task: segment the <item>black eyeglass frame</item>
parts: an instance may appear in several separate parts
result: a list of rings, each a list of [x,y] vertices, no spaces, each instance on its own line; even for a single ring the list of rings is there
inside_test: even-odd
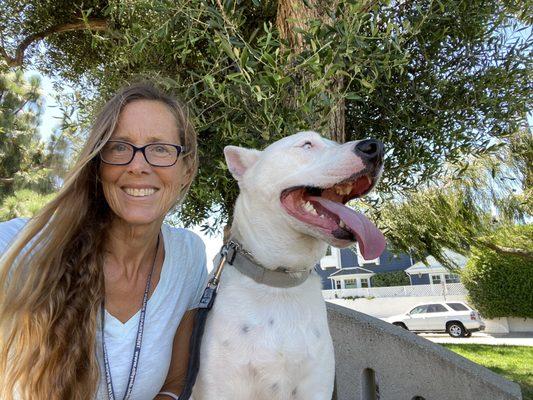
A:
[[[133,148],[133,153],[129,161],[124,163],[112,163],[103,159],[102,155],[103,147],[99,153],[99,157],[102,162],[106,164],[118,166],[122,166],[130,164],[133,160],[138,151],[141,151],[146,162],[150,165],[154,167],[164,168],[172,166],[176,164],[178,160],[180,155],[186,155],[187,150],[187,146],[178,145],[170,143],[157,142],[155,143],[149,143],[143,146],[138,147],[128,142],[117,140],[110,140],[105,144],[112,143],[119,143],[127,145]],[[159,165],[155,165],[149,162],[146,155],[145,149],[148,147],[155,145],[166,145],[174,147],[177,151],[176,160],[172,164],[163,166]]]

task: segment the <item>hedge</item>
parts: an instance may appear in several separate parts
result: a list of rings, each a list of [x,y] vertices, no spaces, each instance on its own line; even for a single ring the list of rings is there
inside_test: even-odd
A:
[[[472,255],[462,273],[462,281],[468,291],[471,304],[486,318],[510,317],[533,318],[533,259],[499,252],[483,247],[472,248]],[[505,247],[521,248],[530,251],[533,247],[533,225],[527,225],[499,230],[496,234],[489,238],[493,243]]]
[[[391,272],[376,273],[371,279],[371,283],[372,287],[377,287],[400,286],[405,286],[410,285],[410,281],[408,275],[403,271],[395,271]]]

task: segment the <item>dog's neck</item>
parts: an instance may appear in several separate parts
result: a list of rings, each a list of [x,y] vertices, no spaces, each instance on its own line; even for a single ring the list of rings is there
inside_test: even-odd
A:
[[[327,244],[315,238],[289,228],[283,216],[279,214],[279,210],[275,210],[271,213],[263,212],[259,214],[252,211],[259,209],[263,210],[263,206],[259,207],[256,203],[249,200],[241,194],[237,200],[234,211],[234,216],[230,236],[238,241],[246,251],[250,253],[259,264],[269,269],[275,269],[282,266],[288,269],[300,270],[304,268],[313,266],[325,253]],[[280,229],[282,226],[288,229]]]

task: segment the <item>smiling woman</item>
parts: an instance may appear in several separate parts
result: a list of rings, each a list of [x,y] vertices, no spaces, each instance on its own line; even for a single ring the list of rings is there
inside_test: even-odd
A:
[[[195,312],[206,282],[205,249],[200,239],[193,233],[183,229],[175,229],[163,224],[166,213],[184,198],[197,170],[196,136],[184,107],[171,96],[144,82],[124,88],[105,104],[94,123],[89,137],[78,160],[55,199],[30,221],[12,221],[0,224],[0,252],[4,254],[0,263],[0,399],[119,399],[141,400],[177,396],[183,387],[188,361],[188,348]]]
[[[166,213],[176,201],[176,197],[183,187],[189,183],[191,172],[178,158],[182,148],[179,144],[179,134],[175,119],[167,105],[161,102],[152,100],[138,100],[125,106],[121,113],[115,130],[109,140],[100,152],[100,174],[104,195],[115,214],[132,224],[141,224]]]

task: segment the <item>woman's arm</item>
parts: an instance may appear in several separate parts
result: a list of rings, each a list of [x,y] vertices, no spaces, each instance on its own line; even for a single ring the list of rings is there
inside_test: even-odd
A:
[[[166,380],[160,391],[163,392],[170,392],[179,395],[184,387],[187,373],[189,354],[189,345],[190,339],[193,329],[196,312],[196,308],[185,312],[176,332],[173,343],[172,356],[170,365]],[[159,395],[153,400],[170,400],[170,397],[165,395]]]

